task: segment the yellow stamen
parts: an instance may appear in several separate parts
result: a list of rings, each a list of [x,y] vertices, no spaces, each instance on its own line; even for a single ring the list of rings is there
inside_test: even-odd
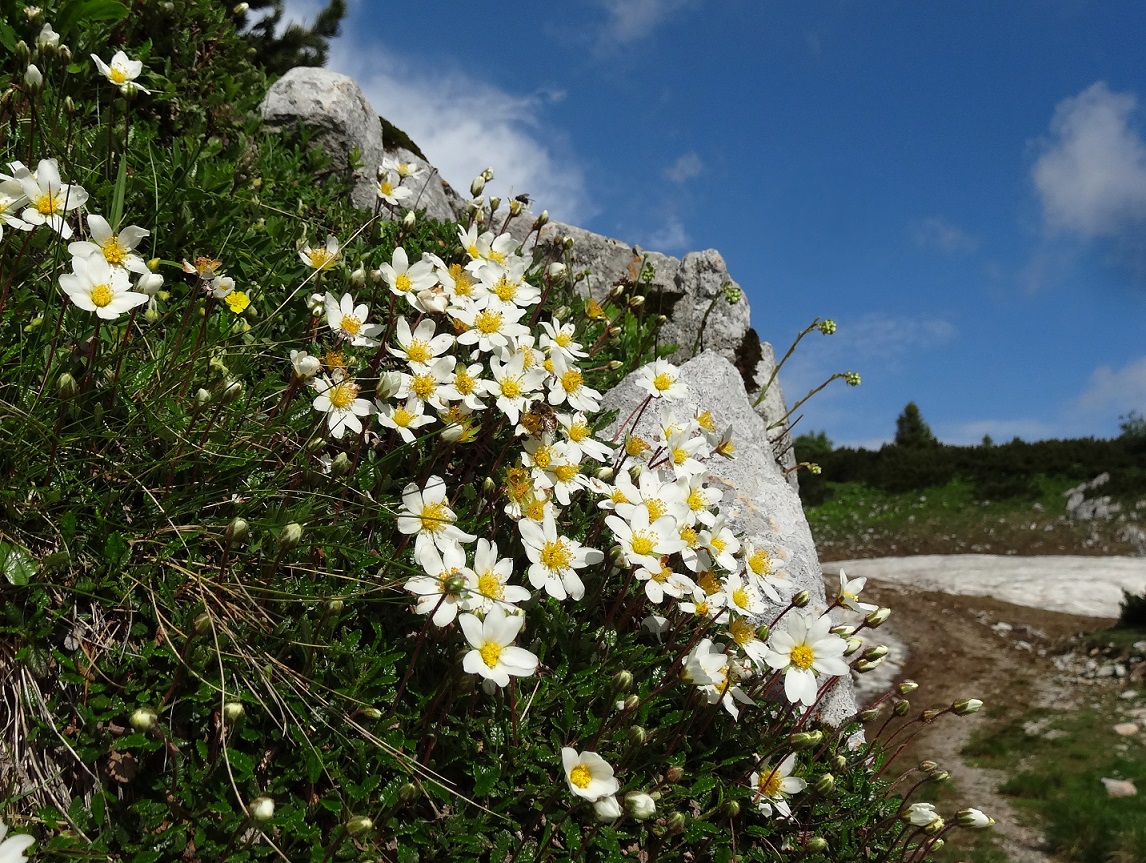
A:
[[[113,293],[109,285],[105,284],[94,285],[91,290],[90,297],[94,305],[98,307],[105,307],[111,303],[113,299]]]
[[[556,541],[545,543],[540,552],[540,559],[542,564],[551,571],[558,571],[568,568],[572,562],[573,557],[572,552],[565,539],[559,537]]]
[[[815,654],[813,648],[804,642],[793,647],[790,652],[790,661],[792,665],[801,670],[806,670],[812,667],[815,658]]]

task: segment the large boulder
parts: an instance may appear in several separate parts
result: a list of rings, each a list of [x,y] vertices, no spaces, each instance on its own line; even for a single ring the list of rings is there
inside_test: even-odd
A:
[[[801,503],[776,460],[763,419],[750,402],[739,370],[724,357],[709,350],[684,363],[679,374],[691,392],[683,410],[709,409],[720,429],[732,425],[736,456],[731,462],[716,458],[708,463],[712,483],[723,491],[722,509],[728,516],[730,528],[744,539],[778,543],[791,552],[785,568],[791,580],[789,596],[806,589],[813,598],[808,610],[821,613],[827,606],[821,566]],[[648,394],[639,386],[635,372],[603,396],[602,409],[617,411],[618,423],[631,416]],[[822,717],[833,725],[857,712],[849,680],[836,685],[821,706]],[[658,410],[646,410],[637,425],[636,434],[653,439],[659,422]],[[764,616],[771,621],[783,606],[769,608]],[[606,439],[616,432],[616,424],[603,435]]]
[[[405,181],[416,191],[412,206],[437,219],[454,220],[464,211],[464,200],[441,179],[434,167],[418,155],[396,143],[388,150],[384,140],[381,121],[357,83],[348,76],[318,67],[297,67],[290,70],[271,86],[260,108],[266,127],[273,130],[301,127],[311,131],[313,145],[321,148],[331,161],[333,169],[346,181],[352,183],[351,202],[358,207],[372,210],[377,199],[376,174],[386,155],[422,169],[418,179]],[[353,150],[359,154],[361,169],[356,170],[351,157]]]

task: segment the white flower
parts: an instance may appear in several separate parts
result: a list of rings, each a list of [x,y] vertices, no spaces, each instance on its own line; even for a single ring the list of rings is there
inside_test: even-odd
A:
[[[558,405],[567,402],[572,410],[590,413],[598,411],[600,407],[601,392],[584,385],[582,372],[561,354],[557,353],[550,357],[554,376],[551,380],[548,400],[551,405]]]
[[[607,516],[605,520],[623,549],[627,562],[633,566],[659,569],[661,556],[680,551],[688,545],[680,536],[676,519],[669,514],[651,522],[648,508],[641,506],[634,509],[627,520],[616,515]]]
[[[466,605],[467,610],[480,611],[486,614],[495,607],[505,607],[512,608],[517,603],[527,601],[532,594],[524,587],[508,584],[508,580],[512,574],[513,562],[511,558],[498,559],[498,546],[485,538],[478,538],[475,549],[471,580],[467,585],[469,592]]]
[[[523,259],[516,259],[506,266],[494,263],[483,264],[477,271],[477,275],[488,293],[486,299],[489,304],[528,306],[540,302],[540,290],[524,281],[524,275],[527,264]]]
[[[563,601],[567,596],[579,601],[584,594],[584,585],[575,570],[584,566],[598,564],[605,558],[601,551],[583,546],[577,541],[557,534],[555,521],[547,519],[540,524],[524,519],[518,522],[518,527],[526,553],[531,563],[528,575],[531,585],[538,589],[545,589],[548,595]]]
[[[228,296],[234,291],[236,284],[234,279],[225,275],[217,275],[205,284],[205,288],[215,299],[222,299]]]
[[[4,225],[23,230],[32,230],[33,226],[14,216],[10,212],[27,201],[24,189],[20,181],[12,177],[0,173],[0,236],[2,238]]]
[[[641,368],[638,372],[637,385],[656,398],[662,398],[670,400],[678,400],[686,398],[688,394],[688,389],[687,385],[678,380],[680,369],[666,360],[660,359]]]
[[[41,50],[45,48],[53,48],[58,46],[60,42],[59,34],[55,32],[50,23],[45,23],[36,39],[36,47]]]
[[[607,462],[611,460],[613,451],[609,445],[593,437],[592,429],[589,424],[585,414],[579,412],[574,414],[558,414],[557,419],[560,426],[571,455],[578,459],[586,457],[601,462]]]
[[[524,371],[524,355],[516,353],[509,362],[503,365],[497,357],[490,357],[490,369],[493,380],[484,381],[483,385],[487,393],[496,397],[496,405],[504,413],[511,423],[517,424],[521,414],[526,408],[526,402],[537,390],[544,378],[545,373],[539,370]],[[460,342],[469,333],[465,333],[459,338]]]
[[[449,382],[452,378],[456,360],[454,356],[440,357],[425,365],[413,366],[414,374],[402,374],[402,381],[397,394],[399,398],[416,398],[438,409],[444,408],[449,400],[458,397]]]
[[[402,534],[416,534],[416,548],[428,544],[433,544],[443,551],[455,544],[473,542],[477,537],[463,531],[455,525],[456,515],[446,502],[446,487],[443,479],[437,475],[429,477],[424,489],[419,489],[416,483],[410,483],[403,489],[402,506],[397,521],[397,527]]]
[[[336,264],[340,257],[341,247],[339,241],[334,236],[328,235],[325,247],[313,248],[308,245],[299,250],[298,254],[303,263],[316,270],[323,271],[328,269]]]
[[[35,842],[35,838],[28,834],[19,834],[6,837],[8,829],[7,825],[0,821],[0,863],[26,863],[27,859],[23,852]]]
[[[397,158],[391,156],[383,155],[381,168],[386,171],[391,171],[398,175],[400,179],[415,179],[425,172],[423,168],[413,163],[404,162]]]
[[[524,622],[524,616],[520,614],[507,615],[500,606],[495,605],[487,612],[483,621],[473,614],[462,614],[458,620],[468,642],[473,649],[466,654],[463,660],[463,670],[491,681],[499,687],[508,686],[511,676],[529,676],[535,673],[539,662],[538,657],[529,651],[512,645]]]
[[[917,827],[926,827],[941,819],[932,803],[918,802],[910,805],[902,815],[903,820]]]
[[[593,804],[597,819],[602,822],[611,822],[616,820],[623,815],[623,811],[615,796],[611,795],[597,800]]]
[[[638,581],[644,581],[646,595],[651,602],[659,605],[667,595],[680,599],[687,593],[691,594],[696,585],[691,578],[673,571],[669,565],[662,562],[659,568],[642,567],[636,570],[635,576]]]
[[[117,233],[113,231],[106,219],[99,215],[90,213],[86,216],[91,241],[77,241],[69,244],[68,249],[70,254],[77,257],[86,257],[92,254],[102,254],[106,261],[113,266],[122,267],[139,274],[144,274],[150,272],[141,256],[134,251],[141,240],[148,236],[150,232],[137,226],[128,226]]]
[[[427,574],[409,578],[404,586],[405,590],[419,597],[414,610],[419,614],[432,614],[431,620],[436,626],[444,627],[454,620],[466,595],[465,553],[458,543],[445,543],[441,551],[432,543],[417,545],[415,552],[415,559]]]
[[[67,240],[72,236],[73,230],[65,221],[64,214],[85,204],[89,195],[81,186],[62,184],[56,159],[46,159],[40,161],[34,175],[20,164],[15,177],[20,183],[30,205],[21,215],[22,221],[34,226],[46,224]]]
[[[321,362],[318,357],[311,355],[306,350],[291,350],[290,358],[294,372],[300,380],[309,381],[316,377],[321,370]]]
[[[837,595],[837,599],[840,604],[852,610],[866,615],[878,609],[878,605],[869,603],[858,602],[858,596],[866,584],[866,578],[863,577],[848,579],[842,569],[839,574],[839,589]]]
[[[87,311],[94,311],[101,319],[112,320],[127,311],[147,303],[148,298],[145,294],[132,291],[127,271],[111,267],[100,255],[86,258],[72,258],[73,273],[61,275],[59,281],[62,288],[76,306]]]
[[[324,297],[324,305],[328,324],[338,337],[347,341],[354,347],[374,347],[379,343],[373,338],[382,332],[382,326],[377,324],[366,324],[370,308],[364,304],[355,305],[353,298],[349,293],[345,293],[340,300],[328,293]]]
[[[389,171],[381,171],[376,184],[376,193],[381,200],[392,206],[398,206],[408,199],[413,193],[411,189],[401,185],[401,176],[397,177]]]
[[[396,405],[381,403],[377,404],[379,421],[382,426],[397,430],[403,441],[410,443],[415,440],[415,435],[413,430],[435,422],[435,417],[424,413],[424,402],[415,397],[410,396],[405,403]]]
[[[450,348],[454,342],[454,337],[447,333],[435,335],[436,325],[432,319],[423,319],[412,332],[406,317],[400,316],[396,324],[396,338],[399,348],[387,347],[387,351],[396,357],[404,359],[412,365],[427,364]]]
[[[341,438],[347,428],[357,433],[361,432],[363,427],[359,417],[366,416],[375,411],[369,400],[357,398],[361,388],[350,380],[338,380],[337,382],[326,376],[315,379],[315,389],[319,393],[313,403],[313,409],[327,413],[328,426],[332,436],[337,439]]]
[[[995,820],[981,811],[975,808],[967,808],[958,812],[956,816],[957,823],[961,826],[973,829],[986,829],[996,824]]]
[[[120,89],[122,93],[127,94],[138,91],[150,94],[151,92],[134,81],[142,71],[142,62],[137,60],[130,60],[121,49],[113,55],[110,65],[105,63],[96,54],[91,54],[91,58],[95,63],[99,72]]]
[[[162,287],[164,283],[164,277],[160,274],[147,271],[140,275],[136,282],[135,290],[144,294],[150,297],[154,297]]]
[[[845,640],[829,631],[832,626],[831,618],[827,615],[814,618],[809,614],[794,610],[785,617],[781,625],[770,636],[766,661],[772,668],[785,671],[785,694],[791,703],[814,704],[817,696],[816,673],[840,676],[848,673],[849,667],[842,657],[847,645]]]
[[[540,325],[544,332],[540,337],[539,346],[549,352],[551,356],[559,353],[571,361],[588,356],[581,344],[575,341],[575,326],[571,323],[562,324],[559,318],[554,318],[552,322],[543,321]]]
[[[685,681],[696,686],[704,692],[709,704],[720,702],[735,720],[738,716],[739,710],[736,703],[755,704],[736,684],[740,678],[750,673],[737,663],[733,663],[724,650],[724,645],[706,639],[701,640],[688,656],[682,675]]]
[[[417,295],[424,290],[432,288],[437,282],[432,262],[423,260],[410,266],[407,254],[403,247],[395,247],[391,263],[381,263],[379,271],[393,293],[404,297],[417,308]]]
[[[643,821],[653,816],[656,811],[655,801],[649,794],[641,792],[630,792],[624,797],[625,807],[630,815],[636,820]]]
[[[30,91],[36,91],[43,85],[43,74],[35,64],[29,64],[24,75],[24,81]]]
[[[515,306],[486,307],[482,310],[471,304],[461,307],[455,307],[450,310],[451,316],[462,323],[467,329],[456,338],[459,344],[474,345],[477,351],[484,353],[511,349],[511,341],[528,334],[528,328],[517,322],[525,315],[525,310]]]
[[[593,802],[605,797],[615,795],[619,788],[619,784],[614,775],[613,768],[596,752],[587,751],[579,753],[571,747],[563,747],[561,751],[566,780],[572,794]]]
[[[760,812],[766,816],[770,816],[774,807],[778,815],[785,818],[790,817],[791,811],[785,797],[806,790],[807,784],[805,780],[791,776],[796,760],[796,754],[791,752],[775,769],[764,763],[758,771],[752,773],[749,779],[750,785],[757,793],[755,801]]]

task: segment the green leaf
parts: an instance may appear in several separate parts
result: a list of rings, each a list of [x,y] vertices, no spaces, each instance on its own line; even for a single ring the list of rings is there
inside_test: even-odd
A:
[[[475,765],[474,770],[474,788],[473,792],[475,797],[483,797],[488,795],[500,777],[501,772],[499,766],[495,765]]]
[[[104,555],[106,563],[115,568],[125,562],[130,550],[129,545],[118,532],[113,532],[108,535],[105,545]]]
[[[28,584],[37,569],[37,565],[27,550],[21,546],[6,542],[0,541],[0,569],[9,583],[15,586],[24,586]]]

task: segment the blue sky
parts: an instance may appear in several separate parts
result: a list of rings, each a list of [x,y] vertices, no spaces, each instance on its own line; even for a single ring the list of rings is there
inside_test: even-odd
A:
[[[958,3],[730,0],[573,0],[558,4],[423,2],[404,4],[351,0],[351,11],[328,65],[358,79],[377,110],[412,136],[446,178],[462,189],[487,164],[497,172],[494,190],[530,193],[558,219],[670,254],[716,247],[752,303],[754,327],[781,352],[817,314],[837,320],[837,336],[808,338],[780,376],[790,403],[833,372],[854,368],[865,380],[857,390],[837,384],[808,403],[798,430],[825,430],[836,443],[873,446],[890,438],[903,405],[914,400],[940,439],[950,442],[1116,435],[1119,415],[1146,408],[1146,64],[1142,60],[1146,5],[1136,0],[1018,0]],[[304,19],[318,0],[291,0],[287,9]]]

